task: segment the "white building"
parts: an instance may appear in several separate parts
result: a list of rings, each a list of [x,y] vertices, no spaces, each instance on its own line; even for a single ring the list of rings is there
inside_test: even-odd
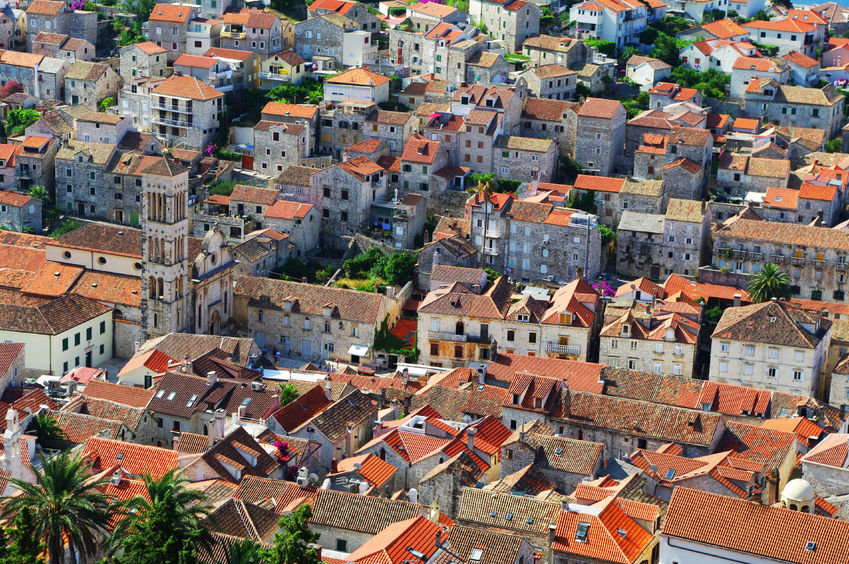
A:
[[[709,380],[725,383],[809,396],[819,396],[822,373],[830,343],[832,322],[818,313],[810,312],[784,301],[774,300],[762,303],[726,309],[712,336],[710,371]]]
[[[570,18],[575,24],[580,36],[591,37],[614,42],[618,49],[626,45],[639,43],[638,36],[646,30],[648,13],[645,5],[635,0],[592,0],[575,4],[570,11]]]

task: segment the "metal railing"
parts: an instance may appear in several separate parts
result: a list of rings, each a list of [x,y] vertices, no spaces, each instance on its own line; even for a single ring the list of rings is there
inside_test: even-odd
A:
[[[186,128],[190,128],[194,127],[193,122],[185,120],[175,120],[153,116],[150,121],[154,123],[159,123],[173,126]]]
[[[457,334],[448,332],[444,332],[428,330],[428,338],[430,339],[451,341],[458,342],[465,342],[468,340],[468,336],[464,334]]]
[[[546,352],[554,353],[559,354],[576,355],[580,355],[581,351],[581,347],[578,345],[564,345],[552,343],[548,343],[546,347]]]
[[[291,79],[291,75],[286,75],[264,71],[260,71],[259,74],[260,78],[264,79],[273,80],[288,81]]]
[[[246,32],[242,31],[221,31],[220,35],[222,38],[243,39],[246,37]]]
[[[499,252],[497,248],[493,247],[484,247],[483,252],[484,254],[489,255],[495,256],[499,254]]]
[[[178,106],[172,105],[170,106],[154,104],[150,104],[150,109],[155,110],[165,111],[179,113],[194,114],[194,108],[190,106]]]

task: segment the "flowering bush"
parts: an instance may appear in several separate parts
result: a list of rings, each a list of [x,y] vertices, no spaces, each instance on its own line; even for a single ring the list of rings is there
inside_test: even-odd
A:
[[[615,292],[611,286],[605,281],[601,280],[592,286],[602,297],[611,297],[615,296]]]
[[[281,464],[286,465],[291,458],[288,447],[288,443],[279,441],[275,441],[273,444],[276,450],[276,458]]]

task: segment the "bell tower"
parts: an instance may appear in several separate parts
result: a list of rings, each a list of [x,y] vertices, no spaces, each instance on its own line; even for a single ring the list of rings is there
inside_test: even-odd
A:
[[[141,170],[143,199],[141,221],[142,239],[142,330],[146,339],[184,330],[189,324],[187,309],[188,267],[188,168],[176,160],[166,157],[160,157]]]

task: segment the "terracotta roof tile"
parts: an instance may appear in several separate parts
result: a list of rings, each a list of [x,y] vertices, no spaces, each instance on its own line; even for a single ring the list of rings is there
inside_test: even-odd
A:
[[[81,456],[85,459],[91,460],[95,470],[104,470],[117,465],[130,474],[136,476],[142,476],[148,473],[155,478],[161,478],[167,471],[178,468],[178,453],[172,450],[146,445],[137,444],[97,437],[92,437],[85,445]]]
[[[584,117],[608,119],[612,119],[619,110],[623,108],[622,104],[617,100],[613,100],[598,98],[587,98],[581,106],[578,112],[578,117]]]

